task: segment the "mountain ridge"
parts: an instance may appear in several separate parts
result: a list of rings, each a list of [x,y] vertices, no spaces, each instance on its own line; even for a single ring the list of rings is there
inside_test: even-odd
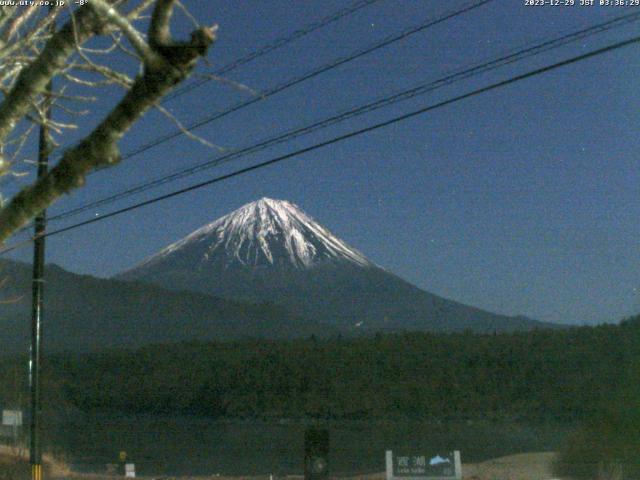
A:
[[[149,344],[170,343],[198,340],[235,340],[243,338],[287,339],[313,335],[322,336],[340,333],[337,329],[299,317],[275,305],[247,303],[213,297],[202,293],[171,291],[154,285],[93,277],[70,272],[50,263],[45,269],[45,291],[44,326],[46,351],[92,351],[118,347],[138,347]],[[2,259],[0,263],[0,276],[7,279],[0,300],[14,299],[14,302],[4,302],[0,311],[0,350],[6,353],[28,352],[30,331],[31,265]]]
[[[426,292],[380,267],[321,225],[291,202],[263,198],[245,205],[197,230],[148,258],[143,262],[115,277],[155,284],[168,289],[194,291],[230,299],[258,302],[271,302],[305,318],[330,324],[340,328],[366,331],[409,330],[456,331],[469,329],[482,332],[503,331],[550,327],[554,325],[520,316],[510,317],[489,312]]]

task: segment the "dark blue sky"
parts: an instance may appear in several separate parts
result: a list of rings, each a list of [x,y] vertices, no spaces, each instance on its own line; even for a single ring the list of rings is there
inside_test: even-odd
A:
[[[632,46],[496,90],[250,174],[49,239],[47,259],[74,271],[103,277],[115,274],[215,218],[262,196],[291,200],[378,264],[426,290],[499,313],[522,314],[544,320],[571,323],[614,321],[640,311],[639,189],[640,47]],[[617,7],[530,7],[522,0],[498,0],[317,77],[196,131],[226,149],[235,149],[459,69],[504,55],[509,51],[579,29],[634,10]],[[412,0],[383,0],[228,74],[226,78],[259,92],[469,2]],[[184,2],[202,23],[219,23],[219,38],[209,57],[212,70],[352,3],[343,1],[200,1]],[[263,152],[56,224],[56,228],[311,144],[637,34],[639,25],[635,23],[455,84]],[[84,188],[51,208],[51,215],[217,155],[214,151],[185,138],[167,143],[92,176]],[[227,83],[213,81],[166,105],[187,124],[249,97],[250,93]],[[175,128],[155,112],[141,121],[121,145],[125,152]],[[29,260],[28,248],[14,257]]]

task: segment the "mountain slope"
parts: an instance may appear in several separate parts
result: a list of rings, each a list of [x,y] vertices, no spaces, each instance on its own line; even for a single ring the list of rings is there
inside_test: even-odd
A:
[[[44,331],[46,351],[64,350],[85,351],[113,347],[131,347],[154,343],[220,339],[226,340],[249,337],[287,338],[335,333],[328,325],[318,325],[291,314],[276,306],[247,304],[221,299],[197,293],[168,291],[156,286],[77,275],[49,264],[46,269]],[[0,299],[9,301],[0,305],[0,350],[6,353],[22,351],[28,352],[30,329],[30,265],[0,260],[0,276],[8,281],[0,292]]]
[[[231,269],[239,267],[251,267],[289,270],[309,268],[319,264],[331,261],[350,263],[364,267],[373,266],[363,255],[332,234],[292,203],[264,198],[246,205],[197,230],[183,239],[167,247],[135,268],[136,272],[152,271],[166,268],[169,264],[172,269],[187,268],[205,269],[209,271],[216,269]]]
[[[361,253],[338,238],[290,202],[264,198],[247,205],[197,230],[183,239],[169,246],[123,274],[119,278],[157,284],[169,289],[194,291],[231,299],[273,303],[312,320],[330,324],[342,329],[368,332],[386,330],[419,330],[456,331],[469,329],[484,332],[529,329],[551,325],[521,317],[509,317],[495,314],[455,302],[424,291],[377,266]]]

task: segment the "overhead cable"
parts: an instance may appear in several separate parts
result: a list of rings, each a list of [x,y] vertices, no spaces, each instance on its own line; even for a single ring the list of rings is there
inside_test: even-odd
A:
[[[607,30],[640,20],[640,11],[611,19],[605,22],[518,50],[496,59],[474,65],[448,74],[436,80],[430,81],[348,110],[305,126],[297,128],[228,153],[187,168],[181,169],[153,180],[141,183],[125,190],[68,210],[50,217],[49,221],[56,221],[75,216],[85,211],[109,204],[200,172],[263,150],[267,148],[319,130],[345,120],[371,112],[395,103],[416,97],[454,83],[557,48]]]
[[[383,128],[447,106],[521,81],[616,50],[635,44],[640,43],[640,35],[632,38],[577,56],[543,67],[510,78],[437,103],[426,106],[402,115],[397,116],[385,121],[335,137],[331,139],[249,166],[224,175],[218,176],[208,180],[117,210],[101,216],[48,232],[41,236],[48,237],[53,236],[114,217],[152,204],[193,191],[276,164],[351,138]],[[0,249],[0,256],[18,248],[27,242]]]

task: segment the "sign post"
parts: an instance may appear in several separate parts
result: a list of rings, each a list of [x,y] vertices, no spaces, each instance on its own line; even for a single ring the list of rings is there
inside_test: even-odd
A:
[[[136,476],[135,468],[135,464],[131,463],[126,463],[125,466],[125,477],[130,478],[135,478]]]
[[[416,454],[395,454],[390,450],[386,450],[386,480],[461,480],[462,476],[462,472],[460,452],[458,450],[444,454],[441,452],[433,454],[420,453]]]
[[[19,427],[21,427],[23,423],[22,414],[22,410],[3,410],[2,415],[2,425],[11,428],[11,433],[13,440],[14,445],[17,445],[18,431]]]

